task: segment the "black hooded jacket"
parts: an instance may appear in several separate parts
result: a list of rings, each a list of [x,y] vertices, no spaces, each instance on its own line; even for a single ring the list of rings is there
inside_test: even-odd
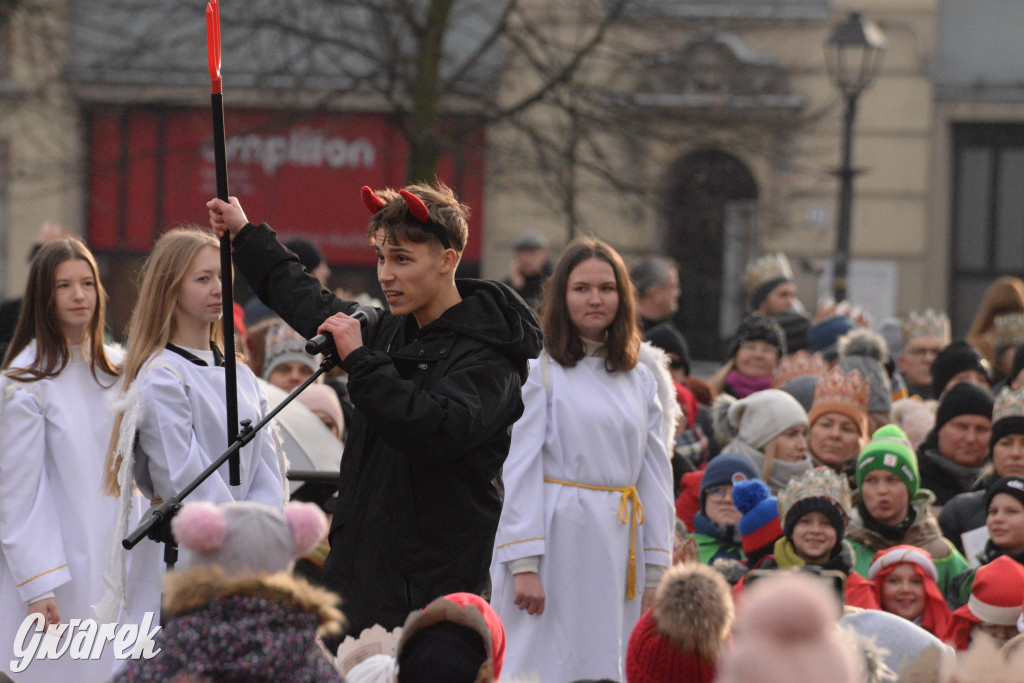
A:
[[[539,356],[543,336],[536,315],[509,287],[487,280],[456,280],[462,300],[420,330],[412,316],[394,316],[382,309],[378,322],[364,329],[364,346],[348,355],[342,365],[349,375],[348,388],[355,410],[341,463],[339,497],[330,533],[331,551],[324,568],[324,584],[340,593],[352,635],[377,622],[389,629],[402,624],[409,611],[423,607],[431,599],[452,592],[486,593],[492,548],[502,504],[501,468],[509,450],[511,427],[522,413],[521,387],[527,376],[529,359]],[[326,318],[338,312],[352,313],[358,304],[336,298],[303,270],[296,257],[279,244],[268,225],[246,226],[233,241],[235,264],[260,299],[307,339]]]

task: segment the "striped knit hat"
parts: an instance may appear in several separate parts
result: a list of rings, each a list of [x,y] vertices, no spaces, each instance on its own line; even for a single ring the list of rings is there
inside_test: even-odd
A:
[[[749,558],[759,550],[773,545],[783,534],[778,512],[778,501],[771,494],[767,485],[759,478],[735,483],[732,492],[733,504],[742,515],[737,527],[741,536],[744,552]]]

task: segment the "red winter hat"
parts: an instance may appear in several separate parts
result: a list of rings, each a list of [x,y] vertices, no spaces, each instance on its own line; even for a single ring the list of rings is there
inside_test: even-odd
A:
[[[951,643],[958,651],[967,649],[974,626],[981,623],[989,623],[1001,625],[1016,625],[1022,613],[1022,604],[1024,600],[1024,566],[1007,556],[1003,555],[976,570],[970,597],[967,604],[954,611],[942,641]]]
[[[683,563],[671,568],[664,576],[657,590],[653,607],[643,615],[634,628],[628,644],[626,664],[627,680],[631,683],[649,683],[679,681],[710,683],[715,678],[717,654],[729,636],[733,618],[733,605],[729,586],[720,573],[706,565],[694,563]]]

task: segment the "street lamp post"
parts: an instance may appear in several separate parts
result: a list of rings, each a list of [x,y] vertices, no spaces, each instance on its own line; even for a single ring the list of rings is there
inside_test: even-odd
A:
[[[858,98],[880,69],[886,42],[885,36],[876,24],[863,18],[859,12],[851,12],[845,20],[835,26],[825,43],[826,64],[830,80],[845,99],[841,164],[836,173],[840,181],[837,217],[837,234],[833,273],[835,301],[846,299],[851,236],[853,179],[857,172],[852,166],[852,148],[853,128]]]

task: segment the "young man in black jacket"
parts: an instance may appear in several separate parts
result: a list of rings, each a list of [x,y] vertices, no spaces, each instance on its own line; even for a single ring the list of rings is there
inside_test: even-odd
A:
[[[363,199],[372,214],[367,235],[378,256],[378,278],[388,305],[376,323],[361,331],[360,322],[350,316],[358,304],[338,299],[307,273],[266,224],[249,224],[237,199],[208,202],[213,230],[232,235],[234,263],[258,297],[307,339],[321,331],[332,335],[340,362],[349,375],[348,387],[355,411],[341,464],[339,496],[330,534],[331,549],[324,567],[324,583],[340,594],[352,636],[377,623],[389,629],[402,625],[409,612],[451,592],[486,593],[492,548],[501,509],[500,471],[509,449],[511,426],[522,415],[521,385],[526,380],[528,359],[537,357],[542,347],[541,325],[530,308],[509,287],[487,280],[455,280],[455,272],[468,238],[467,209],[448,187],[413,185],[401,191],[363,189]]]

